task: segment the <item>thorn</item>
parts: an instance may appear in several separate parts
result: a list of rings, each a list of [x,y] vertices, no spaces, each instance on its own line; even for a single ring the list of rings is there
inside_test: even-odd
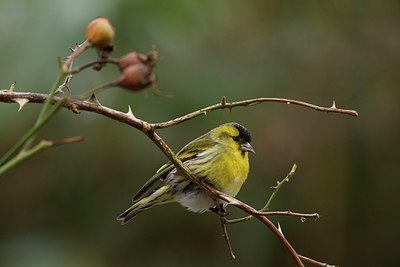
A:
[[[9,92],[13,92],[16,87],[16,81],[13,81],[11,85],[10,84]]]
[[[290,172],[292,174],[294,174],[297,169],[297,165],[298,164],[294,163]]]
[[[56,93],[62,93],[63,94],[64,93],[63,89],[67,87],[65,86],[67,85],[63,84],[61,85],[57,88]]]
[[[126,114],[127,116],[133,119],[136,119],[136,117],[134,116],[131,108],[129,104],[128,106],[128,112]]]
[[[95,104],[101,106],[101,104],[94,93],[92,93],[92,94],[88,100],[85,101],[87,101]]]
[[[274,193],[276,191],[280,184],[280,181],[277,180],[276,182],[276,186],[272,186],[270,187]]]
[[[333,109],[337,109],[335,100],[333,100],[333,103],[331,107]]]
[[[72,74],[71,74],[67,75],[67,76],[65,80],[64,84],[66,84],[70,83],[73,77]]]
[[[94,93],[90,96],[90,97],[89,101],[97,105],[101,106],[101,105],[100,101],[99,101]]]
[[[19,105],[18,112],[20,112],[21,111],[25,104],[29,102],[29,99],[25,98],[14,98],[16,99],[11,100],[15,102]]]
[[[282,229],[279,222],[278,223],[278,230],[282,235],[283,237],[284,235]]]
[[[226,98],[224,95],[221,99],[220,105],[221,103],[222,107],[225,107],[226,103]]]
[[[70,73],[65,79],[65,80],[58,88],[56,92],[57,93],[62,92],[60,93],[64,93],[63,89],[65,88],[70,94],[71,91],[69,87],[69,84],[71,81],[73,77]]]

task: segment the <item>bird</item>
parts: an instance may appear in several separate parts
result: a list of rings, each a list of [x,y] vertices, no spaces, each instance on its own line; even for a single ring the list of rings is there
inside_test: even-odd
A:
[[[205,183],[230,196],[235,197],[248,177],[249,169],[249,153],[255,153],[254,149],[251,145],[251,136],[249,131],[239,123],[233,122],[220,125],[185,145],[176,155],[189,169],[199,180],[200,183]],[[124,224],[142,212],[154,206],[168,203],[177,202],[192,212],[202,213],[206,211],[214,211],[219,207],[224,208],[227,204],[212,199],[209,194],[178,171],[170,161],[161,167],[139,190],[132,198],[133,205],[117,217],[117,220]]]

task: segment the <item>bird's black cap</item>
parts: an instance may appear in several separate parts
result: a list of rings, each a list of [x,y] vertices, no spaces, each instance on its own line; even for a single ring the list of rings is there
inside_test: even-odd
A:
[[[249,142],[250,144],[251,140],[251,136],[249,131],[243,126],[238,123],[233,123],[233,125],[237,128],[239,132],[239,136],[242,137],[245,142]]]

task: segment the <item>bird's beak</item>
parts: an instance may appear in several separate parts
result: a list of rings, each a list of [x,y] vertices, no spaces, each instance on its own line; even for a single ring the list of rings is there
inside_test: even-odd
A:
[[[241,144],[239,149],[243,152],[250,152],[255,154],[255,151],[253,147],[251,146],[249,142],[244,142],[246,143]]]

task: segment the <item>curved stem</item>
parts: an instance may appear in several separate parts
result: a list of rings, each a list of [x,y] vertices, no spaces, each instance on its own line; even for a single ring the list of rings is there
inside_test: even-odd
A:
[[[272,201],[279,190],[285,182],[289,182],[289,180],[294,174],[297,168],[297,164],[293,164],[291,171],[289,172],[285,178],[280,181],[277,181],[277,185],[273,187],[273,191],[265,206],[261,209],[260,208],[259,212],[263,212],[268,211],[269,207],[272,202]],[[253,216],[251,215],[249,215],[241,218],[228,220],[227,221],[228,224],[233,224],[247,221],[251,220]]]
[[[76,47],[72,52],[70,56],[68,56],[68,57],[64,64],[65,64],[68,70],[71,66],[74,59],[90,47],[92,45],[86,40],[81,44],[76,46]]]
[[[27,150],[21,150],[16,156],[5,163],[4,165],[0,165],[0,177],[5,173],[18,165],[24,161],[28,159],[42,151],[48,148],[63,145],[70,144],[83,141],[85,137],[81,136],[76,136],[54,141],[43,140],[33,147]]]
[[[326,267],[335,267],[335,265],[333,265],[326,263],[321,262],[310,258],[302,255],[299,255],[299,258],[303,261],[317,266]]]
[[[58,86],[63,78],[64,78],[65,74],[60,68],[59,74],[58,75],[52,87],[51,88],[47,98],[45,102],[35,123],[35,125],[40,124],[42,119],[44,118],[46,113],[50,107],[50,105],[57,91],[58,87]]]
[[[307,219],[305,218],[310,218],[319,219],[320,217],[321,216],[317,213],[305,213],[293,212],[289,210],[290,211],[275,211],[267,212],[269,211],[262,212],[258,212],[261,214],[267,216],[286,216],[299,217],[303,220]]]
[[[110,63],[117,65],[118,65],[118,60],[116,59],[110,58],[106,58],[108,59],[101,59],[95,60],[93,61],[82,65],[74,68],[67,72],[69,73],[66,74],[76,74],[86,69],[87,68],[91,67],[97,64],[101,64]]]
[[[290,178],[294,175],[297,169],[297,164],[293,164],[291,171],[288,173],[286,177],[279,182],[280,181],[277,181],[277,185],[273,187],[273,191],[265,206],[260,210],[261,212],[264,211],[268,211],[273,199],[274,199],[276,195],[280,189],[283,185],[285,183],[289,182]]]
[[[226,98],[224,96],[220,103],[209,106],[185,115],[165,122],[158,123],[154,123],[153,125],[155,129],[170,127],[177,124],[181,123],[193,118],[203,115],[205,115],[209,112],[217,110],[226,108],[231,109],[234,107],[243,106],[250,106],[258,104],[265,102],[277,102],[281,103],[292,104],[305,107],[319,111],[331,113],[340,113],[353,116],[358,116],[358,112],[354,110],[342,109],[337,108],[334,101],[332,107],[323,107],[312,104],[302,101],[283,98],[258,98],[239,101],[233,102],[226,102]]]
[[[35,146],[28,150],[24,151],[22,151],[13,158],[5,163],[4,165],[0,165],[0,177],[8,171],[10,170],[19,164],[45,149],[46,149],[52,146],[52,141],[43,140],[40,142]]]

